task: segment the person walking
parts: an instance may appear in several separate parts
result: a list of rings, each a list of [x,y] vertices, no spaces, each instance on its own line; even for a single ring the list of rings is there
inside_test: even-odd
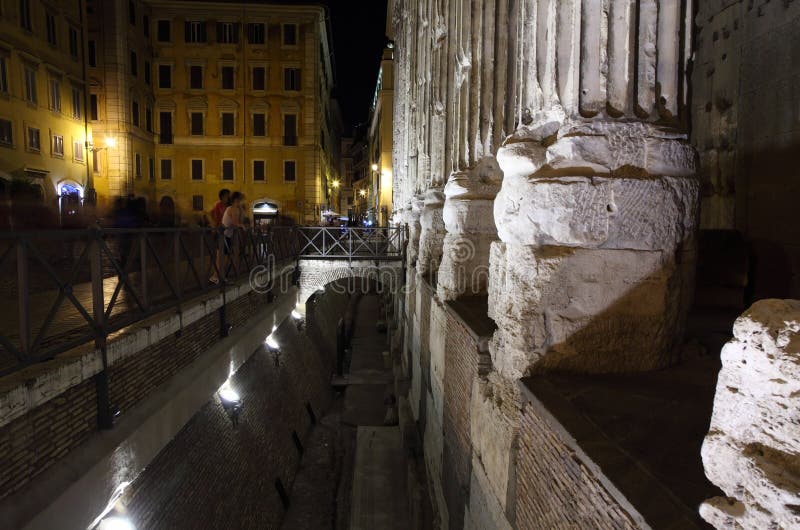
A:
[[[229,189],[224,188],[218,194],[219,200],[215,205],[211,212],[212,225],[218,232],[222,231],[223,219],[224,214],[230,203],[230,199],[231,193]],[[216,268],[209,279],[210,282],[216,284],[219,282],[218,272],[222,271],[222,257],[218,244],[215,253],[215,258]]]
[[[222,218],[222,226],[225,228],[223,233],[225,240],[225,254],[229,256],[234,256],[238,254],[238,250],[235,246],[236,231],[244,226],[244,216],[243,207],[244,195],[240,192],[236,191],[231,194],[229,206],[226,208]]]

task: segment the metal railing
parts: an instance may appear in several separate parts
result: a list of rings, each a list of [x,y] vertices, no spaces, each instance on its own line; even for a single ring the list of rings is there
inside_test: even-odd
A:
[[[298,258],[311,259],[337,259],[402,260],[405,252],[405,227],[395,227],[358,228],[344,227],[295,227],[300,246],[298,253]]]
[[[219,231],[208,228],[144,228],[126,229],[61,230],[0,233],[0,290],[5,306],[0,324],[0,376],[12,372],[34,363],[50,359],[72,348],[93,341],[101,348],[109,335],[143,319],[170,308],[178,310],[190,299],[216,290],[225,290],[231,283],[247,277],[257,265],[272,275],[278,262],[294,259],[297,254],[297,239],[291,232],[280,230],[238,230],[227,241]],[[210,281],[212,275],[219,278],[218,285]]]
[[[0,377],[35,363],[48,360],[75,347],[93,342],[104,355],[107,338],[134,323],[169,309],[180,311],[190,299],[215,291],[224,291],[228,286],[245,278],[258,266],[268,275],[266,285],[281,263],[301,259],[335,259],[402,260],[404,255],[405,232],[403,228],[276,227],[263,230],[238,230],[227,240],[219,230],[208,228],[168,228],[52,230],[0,232],[0,295],[4,303],[3,317],[0,321]],[[218,284],[211,281],[212,276],[220,279]]]

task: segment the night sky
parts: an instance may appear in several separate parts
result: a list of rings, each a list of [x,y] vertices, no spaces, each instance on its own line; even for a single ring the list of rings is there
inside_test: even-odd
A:
[[[387,0],[328,0],[331,13],[336,67],[336,95],[341,105],[346,135],[353,126],[367,120],[376,82],[382,52],[385,42]]]

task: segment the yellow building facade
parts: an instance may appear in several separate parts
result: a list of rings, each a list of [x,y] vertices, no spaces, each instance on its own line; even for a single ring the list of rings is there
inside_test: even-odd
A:
[[[393,49],[390,44],[383,52],[367,135],[369,166],[369,178],[366,182],[357,183],[358,192],[373,211],[376,222],[383,226],[387,226],[391,220],[392,211],[393,165],[392,161],[394,112],[394,72]]]
[[[0,156],[0,177],[7,181],[22,178],[39,183],[47,200],[57,197],[66,183],[89,196],[96,192],[101,212],[110,208],[115,197],[145,197],[150,213],[171,214],[173,222],[200,222],[215,205],[220,188],[244,192],[248,200],[269,199],[279,205],[281,213],[303,223],[318,223],[341,172],[338,157],[341,119],[331,98],[333,76],[327,11],[322,6],[168,0],[84,0],[67,8],[42,0],[0,0]]]
[[[6,197],[21,187],[38,195],[57,212],[61,206],[60,197],[82,197],[91,184],[91,155],[86,142],[92,132],[86,118],[86,90],[83,63],[85,51],[83,31],[85,11],[84,1],[47,3],[39,1],[0,0],[0,185]]]

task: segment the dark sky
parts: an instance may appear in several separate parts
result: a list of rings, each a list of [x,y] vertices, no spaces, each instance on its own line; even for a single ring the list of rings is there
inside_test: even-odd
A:
[[[351,127],[367,120],[377,78],[381,55],[386,39],[386,0],[328,0],[331,14],[336,68],[336,95],[341,105],[346,135]]]

